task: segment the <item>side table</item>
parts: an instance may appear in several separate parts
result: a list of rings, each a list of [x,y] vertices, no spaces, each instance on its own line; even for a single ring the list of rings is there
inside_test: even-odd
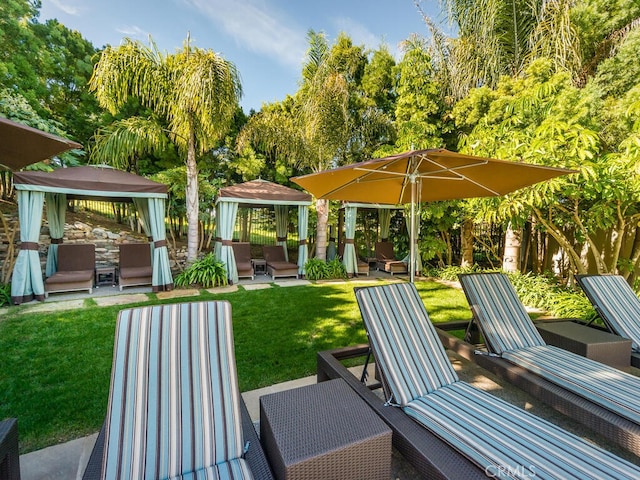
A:
[[[254,270],[254,274],[261,274],[266,275],[267,271],[266,266],[266,260],[264,259],[251,259],[251,262]]]
[[[20,470],[18,444],[18,432],[17,421],[14,417],[0,422],[0,479],[5,480],[20,480]]]
[[[536,328],[547,343],[564,349],[585,357],[624,370],[630,367],[632,341],[613,334],[571,321],[550,321],[536,323]]]
[[[261,440],[276,478],[280,480],[313,479],[334,480],[389,480],[391,473],[391,457],[392,431],[341,378],[308,386],[266,395],[260,398],[260,424]]]
[[[116,281],[116,267],[108,265],[104,265],[100,266],[96,266],[95,271],[95,283],[96,287],[103,285],[110,285],[115,286],[117,282]]]

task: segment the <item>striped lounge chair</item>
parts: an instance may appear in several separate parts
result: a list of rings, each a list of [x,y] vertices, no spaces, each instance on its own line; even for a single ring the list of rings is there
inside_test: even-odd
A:
[[[638,478],[640,468],[540,418],[459,380],[445,352],[414,284],[404,283],[363,288],[356,290],[356,296],[371,345],[388,396],[388,404],[399,407],[410,417],[459,451],[489,477],[510,478]]]
[[[640,454],[640,378],[579,355],[545,343],[523,306],[507,276],[501,273],[461,274],[459,279],[471,308],[473,318],[483,335],[490,354],[501,358],[525,372],[529,372],[560,389],[564,397],[572,393],[576,399],[575,404],[579,411],[575,411],[571,408],[565,412],[637,454]],[[600,406],[600,412],[593,417],[583,414],[590,409],[590,405]],[[610,423],[602,424],[603,419],[612,419]],[[539,389],[539,385],[535,385],[532,393]],[[624,431],[620,430],[619,425],[624,425]]]
[[[640,368],[640,299],[622,276],[618,275],[580,275],[576,276],[578,283],[602,320],[611,332],[632,341],[632,348],[631,363],[635,368]]]
[[[239,392],[236,373],[230,303],[223,301],[211,301],[142,307],[122,310],[118,316],[109,399],[106,419],[89,462],[84,478],[119,479],[233,479],[272,478],[266,459]]]

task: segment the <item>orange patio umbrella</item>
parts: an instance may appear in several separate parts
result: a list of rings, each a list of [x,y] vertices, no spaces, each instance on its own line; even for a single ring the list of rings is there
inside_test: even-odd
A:
[[[443,149],[427,149],[412,151],[353,164],[317,173],[296,177],[290,179],[318,198],[357,202],[411,205],[410,232],[410,280],[413,281],[415,272],[415,246],[416,232],[415,207],[420,202],[481,197],[500,196],[521,188],[562,175],[576,172],[572,170],[465,155]]]

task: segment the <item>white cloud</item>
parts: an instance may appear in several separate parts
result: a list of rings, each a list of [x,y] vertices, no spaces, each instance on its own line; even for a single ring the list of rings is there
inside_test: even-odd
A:
[[[126,26],[118,28],[117,29],[118,32],[130,38],[135,39],[149,39],[150,33],[135,25],[129,25],[131,26]]]
[[[183,0],[187,3],[211,19],[218,25],[240,45],[251,51],[266,55],[281,63],[294,68],[299,68],[306,52],[306,32],[295,28],[288,25],[283,15],[280,19],[264,0],[259,5],[253,0],[236,0],[232,2],[225,0]]]
[[[340,17],[333,20],[337,31],[345,32],[352,40],[355,45],[364,45],[368,48],[375,49],[382,43],[383,39],[377,36],[370,31],[362,24],[347,17]]]
[[[60,0],[49,0],[52,4],[60,10],[69,15],[71,15],[76,16],[80,14],[80,9],[76,6],[72,5],[68,3],[64,3]]]

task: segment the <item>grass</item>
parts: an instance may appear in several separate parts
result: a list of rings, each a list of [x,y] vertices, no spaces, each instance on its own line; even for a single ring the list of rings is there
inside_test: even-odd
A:
[[[124,307],[98,307],[87,299],[85,308],[66,312],[20,313],[25,307],[12,307],[0,320],[0,419],[16,416],[19,420],[21,454],[96,432],[102,424],[107,406],[115,325],[118,312]],[[183,300],[227,299],[232,305],[237,366],[241,392],[293,379],[316,374],[316,351],[367,342],[353,291],[354,283],[327,283],[305,286],[246,291],[215,295],[205,292],[198,298],[192,297]],[[468,305],[461,292],[434,282],[417,282],[417,287],[434,322],[469,319]],[[152,301],[146,303],[172,303],[180,300]]]

